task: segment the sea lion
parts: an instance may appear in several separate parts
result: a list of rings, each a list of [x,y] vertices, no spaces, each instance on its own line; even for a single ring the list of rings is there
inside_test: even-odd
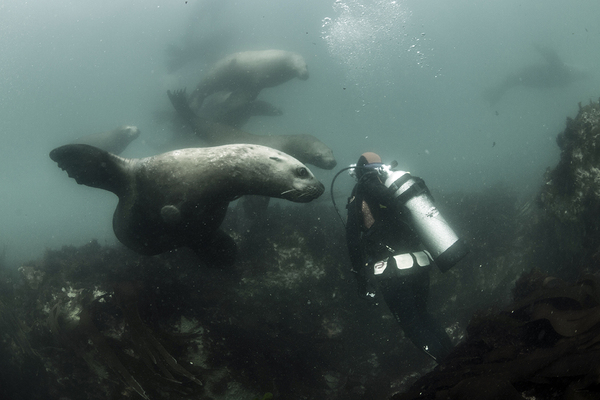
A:
[[[306,80],[309,76],[307,64],[301,55],[287,51],[270,49],[262,51],[249,51],[234,53],[216,62],[199,84],[190,97],[190,103],[194,109],[198,109],[207,96],[218,91],[229,91],[235,94],[240,93],[254,101],[262,89],[276,86],[297,77],[302,80]]]
[[[306,164],[310,164],[323,169],[333,169],[337,163],[330,148],[314,136],[306,134],[280,135],[257,135],[243,131],[227,125],[216,123],[200,117],[192,110],[186,98],[185,90],[179,90],[174,92],[168,91],[168,95],[175,109],[182,118],[190,124],[198,138],[211,146],[215,146],[238,143],[257,144],[280,150]]]
[[[129,144],[139,136],[141,132],[136,126],[128,125],[124,125],[110,131],[92,134],[80,137],[72,142],[74,144],[85,144],[93,146],[114,154],[121,154]]]
[[[204,101],[197,113],[199,116],[209,120],[240,128],[247,123],[250,118],[254,116],[279,116],[283,115],[283,111],[279,108],[263,100],[251,100],[238,96],[234,96],[231,92],[219,91],[208,96]]]
[[[572,66],[565,64],[554,50],[546,47],[538,46],[534,46],[543,59],[544,62],[524,67],[517,70],[509,74],[500,82],[494,86],[487,88],[483,94],[485,99],[492,105],[496,104],[505,94],[506,92],[515,87],[544,88],[565,87],[576,81],[589,78],[590,74],[586,71],[580,70]]]
[[[94,147],[82,144],[69,144],[50,151],[50,158],[80,184],[111,191],[120,198],[113,217],[113,227],[116,237],[125,245],[140,254],[155,255],[181,247],[191,247],[206,263],[216,266],[232,265],[235,257],[235,244],[231,238],[219,229],[227,210],[229,202],[243,195],[254,194],[280,198],[296,202],[308,202],[320,196],[324,190],[323,184],[316,179],[310,170],[296,159],[279,151],[264,146],[239,144],[206,148],[191,148],[173,151],[142,159],[126,159]]]

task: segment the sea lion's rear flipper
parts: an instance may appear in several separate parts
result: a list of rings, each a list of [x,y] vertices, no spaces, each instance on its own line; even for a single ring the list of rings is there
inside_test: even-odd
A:
[[[187,98],[185,89],[182,89],[172,92],[169,89],[167,92],[169,98],[174,108],[179,115],[187,121],[190,122],[194,121],[197,117],[197,116],[190,106]]]
[[[49,153],[50,158],[57,163],[60,168],[67,171],[68,175],[76,180],[78,184],[81,184],[110,191],[118,195],[126,188],[127,182],[127,175],[126,170],[127,164],[126,160],[113,154],[92,146],[83,144],[70,144],[56,148]]]

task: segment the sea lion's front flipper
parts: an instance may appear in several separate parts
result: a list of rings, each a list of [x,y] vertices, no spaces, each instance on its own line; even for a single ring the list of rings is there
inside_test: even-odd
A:
[[[161,217],[165,223],[170,224],[174,224],[180,222],[182,218],[180,210],[177,206],[173,205],[166,205],[161,208]]]
[[[197,255],[206,266],[210,268],[228,269],[234,266],[237,253],[237,247],[235,241],[227,234],[223,231],[219,229],[212,234],[211,237],[193,249]]]
[[[118,195],[126,188],[127,182],[127,160],[93,146],[82,144],[70,144],[56,148],[49,153],[50,158],[57,163],[60,168],[67,171],[68,175],[76,180],[78,184],[81,184],[110,191]]]

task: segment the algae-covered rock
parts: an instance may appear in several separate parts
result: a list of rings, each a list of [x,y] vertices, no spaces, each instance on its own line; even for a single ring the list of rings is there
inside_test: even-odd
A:
[[[567,118],[566,129],[557,136],[557,143],[561,150],[560,160],[555,168],[547,170],[544,179],[544,183],[538,195],[538,203],[544,211],[549,242],[551,246],[555,246],[558,252],[557,256],[563,260],[577,260],[577,265],[598,264],[596,253],[600,247],[600,237],[599,233],[600,223],[600,104],[596,101],[584,106],[579,105],[579,111],[575,119]]]
[[[567,118],[567,125],[564,131],[557,136],[557,143],[561,150],[561,159],[554,169],[546,171],[545,184],[540,193],[539,200],[546,212],[561,221],[566,222],[576,222],[584,215],[600,207],[600,103],[591,102],[583,108],[580,103],[579,112],[575,119]]]

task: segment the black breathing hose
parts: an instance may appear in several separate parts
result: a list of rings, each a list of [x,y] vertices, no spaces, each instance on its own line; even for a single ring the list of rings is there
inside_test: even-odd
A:
[[[333,192],[334,184],[338,176],[343,172],[347,170],[356,168],[356,166],[350,166],[342,169],[335,175],[332,181],[330,188],[331,199],[335,210],[345,228],[346,225],[343,219],[335,201]]]

